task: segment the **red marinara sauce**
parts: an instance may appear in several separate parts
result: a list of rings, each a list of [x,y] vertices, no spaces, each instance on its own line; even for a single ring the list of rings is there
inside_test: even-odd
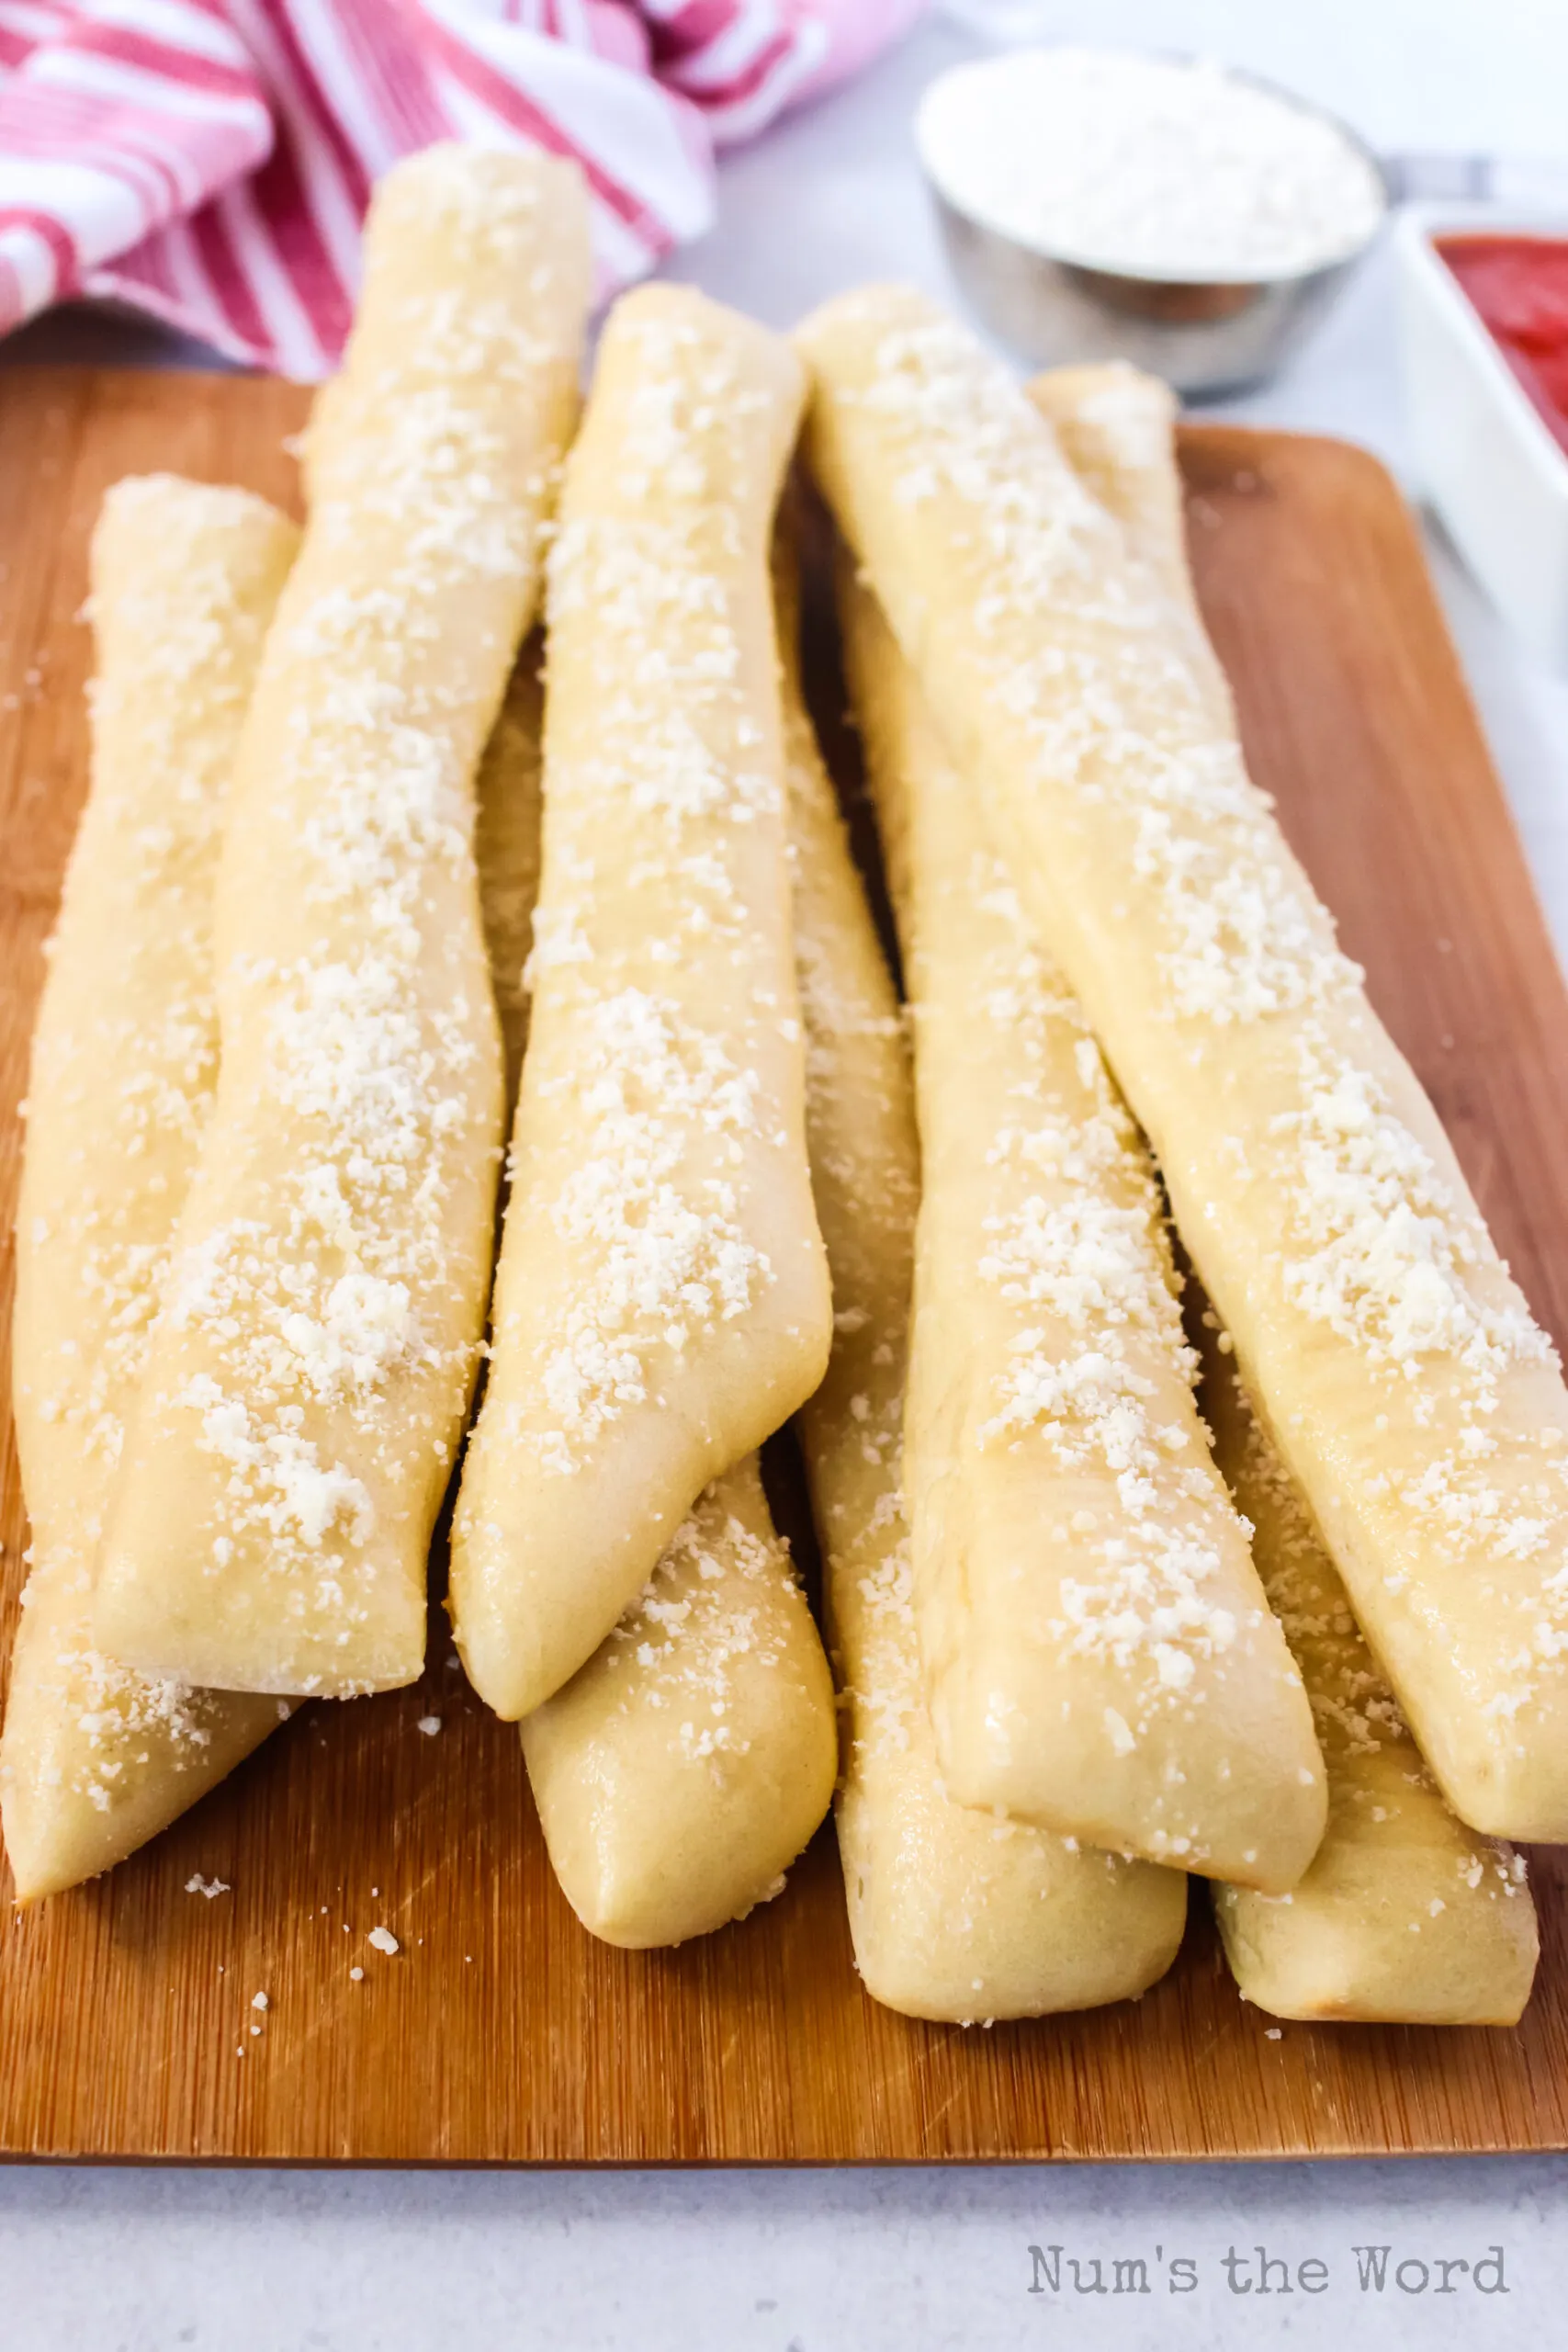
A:
[[[1434,244],[1560,446],[1568,452],[1568,238],[1524,234],[1459,233],[1437,237]]]

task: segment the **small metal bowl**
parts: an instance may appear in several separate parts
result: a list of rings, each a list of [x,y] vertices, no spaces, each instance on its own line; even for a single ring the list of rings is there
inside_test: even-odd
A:
[[[1384,191],[1384,214],[1360,247],[1318,267],[1282,277],[1213,283],[1136,275],[1089,266],[1010,236],[963,212],[942,191],[921,153],[921,165],[935,206],[951,267],[966,299],[984,324],[1024,359],[1037,367],[1121,359],[1162,377],[1183,396],[1213,397],[1253,388],[1270,378],[1323,319],[1382,227],[1393,200],[1388,174],[1377,154],[1338,119],[1260,77],[1234,72],[1230,78],[1253,84],[1296,108],[1328,123],[1366,160]]]

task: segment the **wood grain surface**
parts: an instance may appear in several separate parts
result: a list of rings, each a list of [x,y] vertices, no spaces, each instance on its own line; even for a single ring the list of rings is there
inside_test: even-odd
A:
[[[1568,2145],[1568,1861],[1537,1858],[1545,1947],[1537,1997],[1517,2032],[1284,2028],[1279,2040],[1235,1997],[1198,1888],[1179,1966],[1142,2002],[1066,2020],[970,2030],[914,2025],[872,2005],[853,1976],[832,1836],[822,1834],[780,1898],[738,1928],[669,1955],[628,1956],[592,1943],[553,1885],[513,1731],[490,1719],[465,1685],[438,1622],[423,1686],[344,1707],[310,1706],[182,1823],[113,1874],[0,1928],[0,2151],[17,2155],[551,2164],[1305,2154],[1543,2148]],[[1330,442],[1204,426],[1183,435],[1193,550],[1205,610],[1238,694],[1249,753],[1393,1030],[1428,1083],[1531,1303],[1561,1341],[1568,1338],[1568,1001],[1407,516],[1389,479],[1366,455]],[[167,468],[294,500],[284,437],[299,424],[305,396],[276,381],[20,368],[0,376],[0,1189],[6,1311],[28,1032],[62,872],[85,785],[85,542],[104,485],[124,471]],[[26,1529],[7,1410],[2,1460],[6,1643],[14,1619]],[[195,1874],[228,1883],[212,1900],[186,1889]],[[395,1957],[367,1946],[378,1924],[400,1939]]]

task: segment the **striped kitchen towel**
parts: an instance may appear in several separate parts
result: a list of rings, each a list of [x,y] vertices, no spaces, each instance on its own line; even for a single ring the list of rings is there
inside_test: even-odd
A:
[[[592,193],[596,251],[605,290],[631,280],[713,219],[715,148],[755,133],[788,106],[843,78],[906,28],[921,0],[0,0],[0,334],[70,295],[118,300],[206,341],[231,358],[310,381],[332,371],[344,341],[356,282],[360,224],[374,179],[400,155],[452,134],[489,143],[535,142],[580,160]]]

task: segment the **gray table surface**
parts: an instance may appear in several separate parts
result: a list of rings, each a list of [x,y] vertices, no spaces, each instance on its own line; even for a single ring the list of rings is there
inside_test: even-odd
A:
[[[0,2352],[158,2352],[182,2346],[344,2352],[470,2344],[748,2352],[923,2352],[1044,2343],[1098,2347],[1366,2344],[1415,2347],[1568,2342],[1568,2157],[1393,2163],[588,2175],[11,2170],[0,2173]],[[1333,106],[1385,146],[1538,155],[1567,153],[1568,6],[1553,0],[973,0],[1017,31],[1208,51],[1274,76]],[[674,269],[782,326],[827,292],[864,277],[898,275],[946,288],[910,153],[908,115],[930,74],[973,45],[971,34],[935,19],[862,83],[726,163],[720,225]],[[1520,656],[1434,530],[1432,560],[1560,951],[1568,956],[1568,687]],[[1229,414],[1348,435],[1378,450],[1418,497],[1406,447],[1385,263],[1378,257],[1287,378]],[[67,320],[28,334],[34,355],[179,356],[155,337]]]

